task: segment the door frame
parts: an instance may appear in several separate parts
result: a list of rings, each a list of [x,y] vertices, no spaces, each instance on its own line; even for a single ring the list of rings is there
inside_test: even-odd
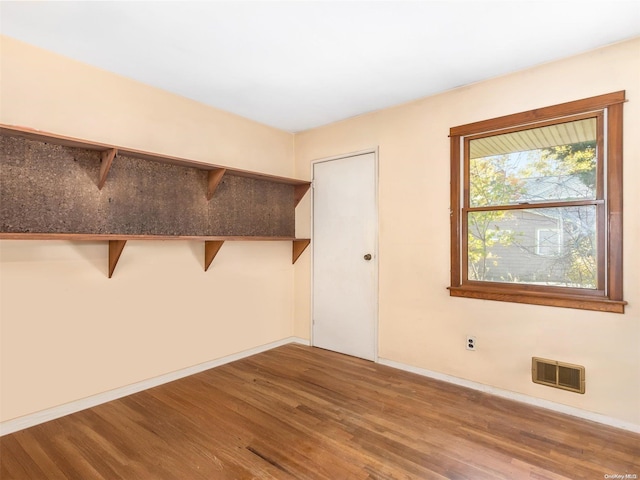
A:
[[[310,274],[311,276],[310,327],[310,333],[311,345],[315,346],[314,337],[314,268],[314,243],[315,210],[314,177],[316,164],[344,159],[367,154],[374,154],[374,217],[374,251],[373,253],[374,269],[375,303],[374,308],[374,357],[373,362],[378,364],[379,336],[379,149],[377,146],[371,148],[334,156],[322,158],[311,161],[311,177],[312,181],[311,188],[311,262]]]

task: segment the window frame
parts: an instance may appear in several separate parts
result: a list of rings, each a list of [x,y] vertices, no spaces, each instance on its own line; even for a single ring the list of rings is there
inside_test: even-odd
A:
[[[611,93],[450,128],[451,156],[451,285],[449,289],[451,296],[622,313],[627,302],[623,301],[622,224],[622,121],[625,90]],[[597,165],[596,200],[572,202],[544,202],[545,206],[595,205],[597,214],[598,270],[597,289],[591,289],[468,280],[467,245],[467,223],[465,219],[469,212],[479,210],[469,207],[469,142],[473,139],[572,121],[596,116],[598,123],[597,145],[601,151]],[[507,208],[524,209],[523,205],[515,205]]]

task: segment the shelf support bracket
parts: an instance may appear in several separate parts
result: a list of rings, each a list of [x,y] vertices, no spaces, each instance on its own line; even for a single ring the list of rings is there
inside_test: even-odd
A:
[[[101,190],[106,182],[107,177],[111,167],[113,161],[117,154],[117,149],[114,148],[101,152],[101,163],[99,180],[98,185],[99,190]]]
[[[216,168],[209,171],[208,173],[207,192],[206,197],[208,201],[213,197],[218,186],[226,172],[226,168]]]
[[[295,264],[297,260],[307,247],[310,243],[311,239],[297,239],[292,241],[292,264]]]
[[[224,243],[224,241],[205,241],[205,257],[204,268],[205,272],[206,272],[220,249]]]
[[[113,274],[121,254],[127,242],[126,240],[109,240],[109,269],[108,278],[111,278]]]
[[[310,188],[310,183],[306,183],[306,184],[297,185],[295,186],[294,197],[295,199],[294,206],[297,206],[302,199]]]

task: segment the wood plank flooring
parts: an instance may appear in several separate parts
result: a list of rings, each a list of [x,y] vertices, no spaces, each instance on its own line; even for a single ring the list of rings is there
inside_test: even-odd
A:
[[[328,351],[291,344],[0,438],[1,480],[18,479],[160,479],[192,480],[208,479],[540,479],[604,479],[613,474],[629,479],[640,477],[640,435],[532,407]]]

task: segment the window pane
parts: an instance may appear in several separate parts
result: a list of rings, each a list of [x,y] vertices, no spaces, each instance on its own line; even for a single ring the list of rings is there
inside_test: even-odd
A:
[[[502,210],[468,213],[468,280],[572,287],[593,289],[597,287],[596,206],[587,206],[514,210]]]
[[[582,120],[487,137],[470,141],[470,207],[517,204],[517,203],[564,200],[594,199],[596,194],[596,118]]]

